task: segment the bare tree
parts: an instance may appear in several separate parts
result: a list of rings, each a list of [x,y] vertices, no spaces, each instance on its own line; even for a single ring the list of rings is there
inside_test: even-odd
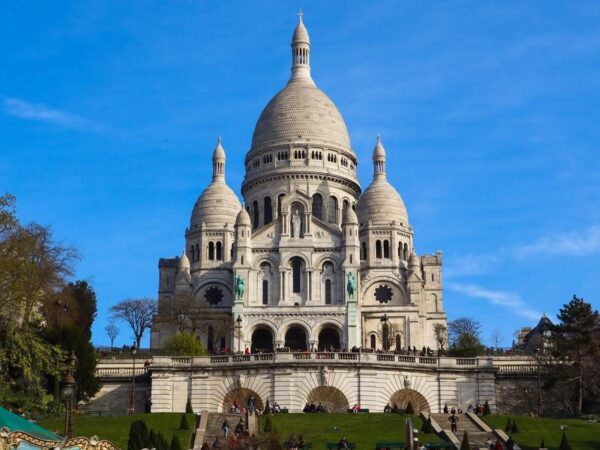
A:
[[[110,340],[111,344],[111,350],[114,346],[114,342],[120,331],[120,329],[111,321],[110,323],[106,325],[104,329]]]
[[[495,328],[491,330],[490,335],[490,341],[492,345],[495,349],[498,349],[503,339],[503,335],[500,329],[499,328]]]
[[[444,324],[440,323],[433,324],[435,338],[438,345],[438,351],[442,354],[445,350],[445,346],[447,343],[447,328]]]
[[[176,294],[172,301],[170,309],[172,314],[173,321],[176,325],[179,332],[182,333],[187,332],[195,335],[199,329],[205,317],[195,305],[195,299],[192,293],[185,292]]]
[[[142,336],[146,329],[150,328],[153,316],[157,313],[157,301],[151,298],[141,298],[139,299],[126,299],[111,307],[111,317],[128,323],[135,337],[137,346],[139,349]]]

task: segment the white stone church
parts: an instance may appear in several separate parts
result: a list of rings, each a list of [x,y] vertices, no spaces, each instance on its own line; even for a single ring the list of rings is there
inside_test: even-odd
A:
[[[291,76],[285,87],[271,99],[259,117],[245,162],[246,174],[241,190],[244,204],[226,183],[226,153],[220,140],[212,156],[213,178],[194,205],[189,226],[185,233],[186,245],[182,257],[159,259],[159,311],[152,324],[151,347],[159,348],[178,331],[188,330],[198,335],[210,352],[223,350],[259,352],[351,349],[357,347],[396,351],[409,347],[437,349],[433,325],[446,323],[442,292],[442,254],[417,256],[413,243],[413,232],[405,204],[386,176],[387,155],[379,137],[373,151],[373,180],[363,192],[357,176],[357,161],[344,120],[331,99],[317,87],[311,75],[309,36],[301,18],[293,34]]]

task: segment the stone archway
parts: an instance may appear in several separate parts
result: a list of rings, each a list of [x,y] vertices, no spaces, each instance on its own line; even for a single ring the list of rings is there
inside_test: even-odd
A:
[[[273,353],[273,332],[269,328],[258,326],[253,332],[251,338],[251,353]]]
[[[345,395],[337,388],[329,386],[320,386],[313,389],[309,394],[306,400],[307,405],[313,404],[317,406],[321,404],[326,407],[328,412],[337,413],[346,412],[349,408],[349,402]]]
[[[288,328],[285,334],[285,342],[284,346],[289,347],[291,351],[305,351],[308,349],[307,334],[306,330],[301,326],[297,325],[293,325]]]
[[[326,325],[319,333],[318,338],[318,351],[339,351],[341,347],[341,343],[340,334],[336,327]]]
[[[430,407],[428,402],[424,396],[416,390],[408,389],[402,389],[395,392],[391,397],[389,402],[391,406],[397,405],[396,406],[401,409],[405,409],[409,402],[412,404],[413,408],[416,413],[423,412],[430,412]]]
[[[222,407],[223,412],[228,412],[236,399],[240,405],[242,407],[246,408],[250,397],[254,395],[255,401],[255,405],[257,410],[261,410],[265,407],[261,398],[257,393],[252,390],[245,388],[237,388],[230,391],[225,397],[223,401]]]

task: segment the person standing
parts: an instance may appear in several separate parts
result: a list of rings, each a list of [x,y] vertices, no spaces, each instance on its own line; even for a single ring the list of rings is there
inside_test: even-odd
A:
[[[225,419],[222,425],[222,429],[224,436],[225,439],[227,439],[230,428],[228,421]]]
[[[457,414],[452,414],[449,418],[449,420],[451,424],[451,431],[455,433],[457,432],[457,425],[459,418],[455,415]]]

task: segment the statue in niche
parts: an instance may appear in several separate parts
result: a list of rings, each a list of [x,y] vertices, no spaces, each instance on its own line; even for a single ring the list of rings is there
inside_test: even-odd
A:
[[[291,219],[292,227],[292,237],[295,238],[299,238],[301,237],[301,233],[302,219],[299,213],[298,209],[295,209]]]
[[[351,271],[348,275],[347,289],[348,297],[349,299],[354,300],[357,287],[357,281],[355,275]]]

